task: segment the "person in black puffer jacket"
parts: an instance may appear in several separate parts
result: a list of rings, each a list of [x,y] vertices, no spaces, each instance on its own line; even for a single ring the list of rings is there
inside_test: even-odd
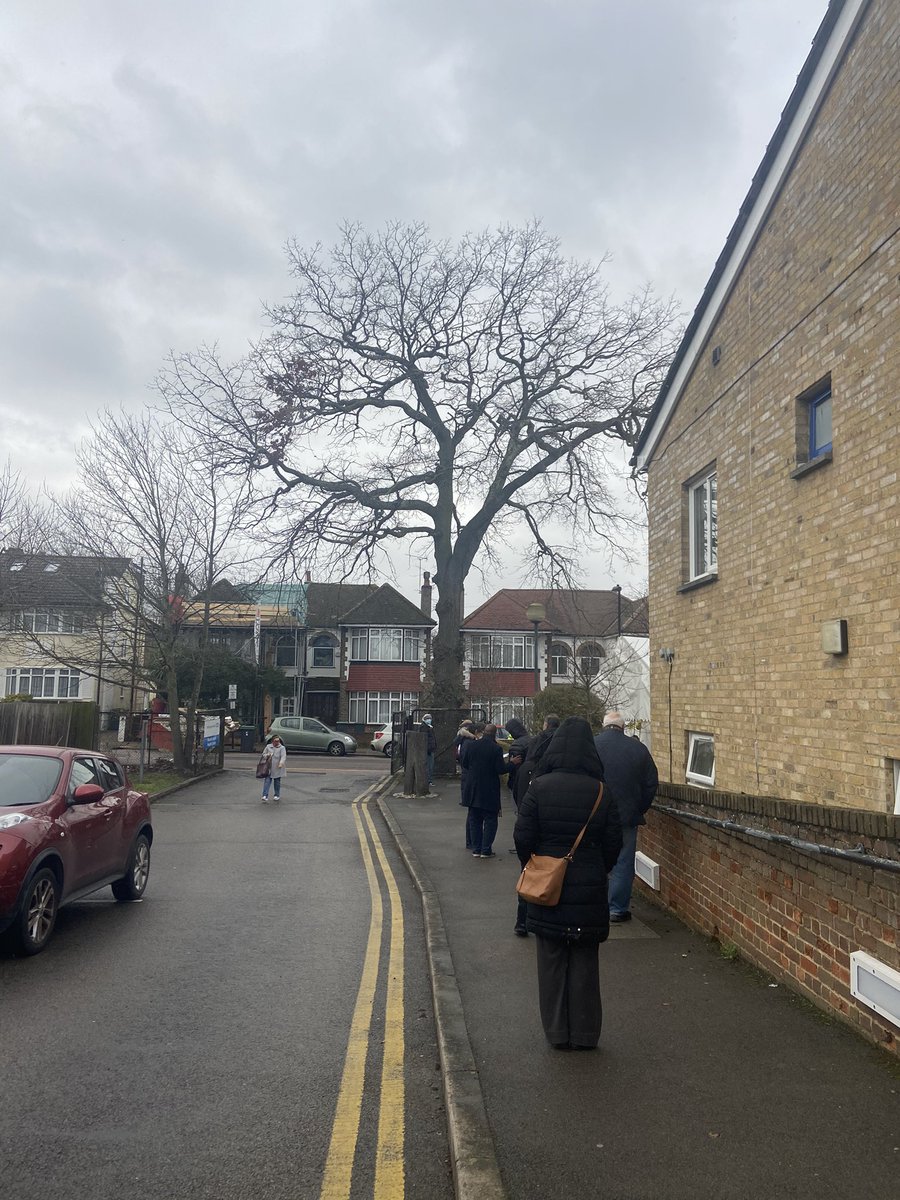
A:
[[[528,903],[526,928],[537,936],[538,987],[542,1022],[548,1041],[557,1049],[594,1049],[598,1042],[602,1023],[598,947],[609,935],[607,877],[621,850],[622,834],[615,800],[605,793],[568,868],[559,903],[552,908]],[[532,853],[561,857],[568,853],[589,816],[603,779],[603,768],[594,745],[592,729],[585,719],[572,717],[563,721],[547,746],[521,804],[514,832],[516,849],[523,868]]]

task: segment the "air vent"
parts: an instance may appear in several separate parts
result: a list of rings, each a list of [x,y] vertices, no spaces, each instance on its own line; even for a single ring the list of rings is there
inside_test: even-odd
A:
[[[711,362],[714,367],[718,365],[721,359],[722,353],[721,346],[717,346],[713,348],[711,355]]]
[[[660,884],[659,880],[660,872],[659,864],[654,861],[639,851],[635,855],[635,875],[656,892],[660,890]]]
[[[900,1028],[900,972],[884,964],[865,952],[857,951],[850,954],[850,988],[852,996]]]

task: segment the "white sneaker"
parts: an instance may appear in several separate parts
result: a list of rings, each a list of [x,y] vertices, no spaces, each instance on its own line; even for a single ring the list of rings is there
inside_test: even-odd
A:
[[[266,804],[264,803],[268,803],[268,798],[262,795],[261,799],[261,803]]]

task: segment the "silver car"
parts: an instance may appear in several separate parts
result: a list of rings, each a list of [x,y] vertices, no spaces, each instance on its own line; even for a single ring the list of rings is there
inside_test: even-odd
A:
[[[353,737],[332,729],[316,718],[306,717],[277,717],[271,723],[266,738],[267,744],[275,735],[279,736],[288,751],[325,752],[334,756],[342,756],[357,751],[357,742]]]

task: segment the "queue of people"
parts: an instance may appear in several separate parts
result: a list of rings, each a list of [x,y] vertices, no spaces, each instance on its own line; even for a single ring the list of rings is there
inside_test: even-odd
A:
[[[506,723],[514,739],[506,760],[496,741],[496,725],[464,721],[457,734],[456,749],[460,769],[461,803],[467,810],[466,847],[475,858],[491,858],[501,806],[501,778],[507,776],[507,790],[518,812],[514,832],[515,850],[524,869],[533,854],[555,858],[570,857],[558,903],[551,906],[518,899],[514,934],[536,937],[539,1005],[545,1037],[558,1050],[592,1050],[598,1045],[603,1020],[599,973],[599,946],[608,938],[610,924],[629,920],[638,831],[658,789],[657,769],[649,751],[639,740],[625,735],[625,719],[613,710],[604,716],[602,733],[595,735],[586,719],[548,716],[539,734],[530,737],[522,723]]]

